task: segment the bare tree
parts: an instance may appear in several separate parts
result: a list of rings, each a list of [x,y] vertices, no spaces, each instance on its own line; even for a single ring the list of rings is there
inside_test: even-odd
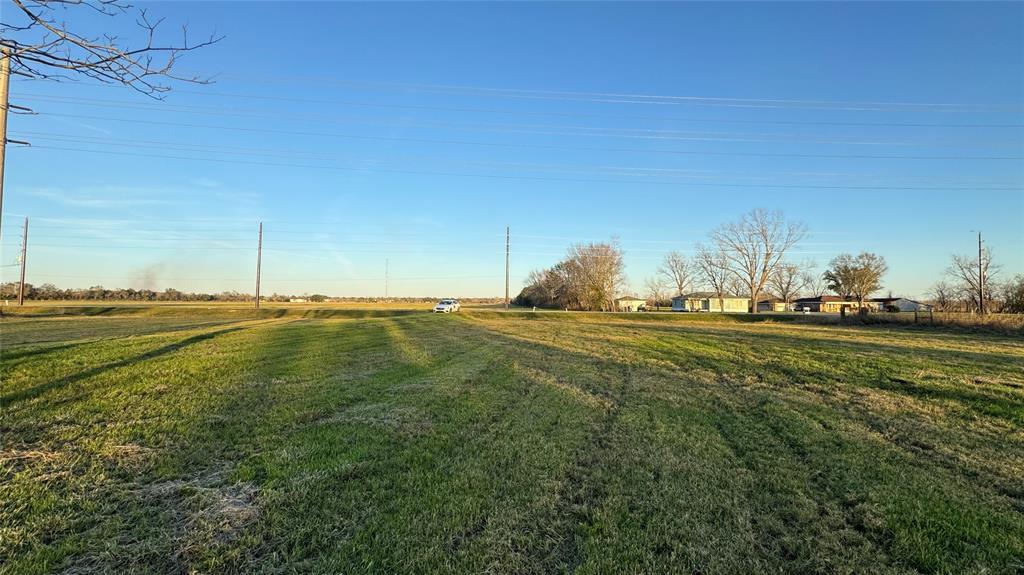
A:
[[[624,268],[623,251],[614,243],[589,243],[573,245],[569,250],[565,263],[573,278],[571,282],[581,308],[588,310],[605,310],[614,309],[614,300],[618,291],[624,283]]]
[[[10,55],[13,73],[40,79],[70,79],[83,76],[106,83],[123,84],[150,96],[156,96],[169,90],[168,80],[208,84],[208,79],[174,72],[180,55],[218,42],[223,37],[213,34],[196,41],[190,38],[187,27],[183,25],[174,40],[163,40],[162,27],[163,19],[152,19],[145,8],[136,8],[123,0],[10,0],[14,8],[4,11],[0,29],[0,44]],[[79,14],[79,19],[87,12],[113,18],[131,18],[140,31],[138,43],[133,44],[112,33],[91,34],[70,26],[66,20],[69,13]]]
[[[829,269],[822,275],[829,283],[829,289],[846,298],[855,297],[863,308],[864,299],[881,288],[881,279],[888,269],[884,258],[874,253],[863,252],[859,255],[841,254],[832,260]]]
[[[789,262],[783,262],[769,278],[768,283],[769,291],[784,302],[788,310],[789,305],[808,284],[811,280],[811,276],[808,270],[809,264],[800,264]]]
[[[730,279],[732,275],[729,269],[729,260],[719,251],[711,249],[698,243],[694,261],[696,269],[704,282],[718,296],[720,309],[724,309],[723,297],[728,291]]]
[[[958,293],[960,290],[944,281],[940,281],[932,287],[929,296],[934,306],[937,311],[951,311],[957,306],[959,297]]]
[[[747,289],[743,281],[734,275],[730,274],[727,278],[725,285],[725,293],[730,296],[741,297]]]
[[[668,280],[669,284],[675,289],[675,295],[682,295],[686,290],[691,281],[693,273],[691,264],[684,255],[677,251],[671,251],[665,255],[662,263],[659,267],[657,271]]]
[[[804,282],[806,293],[809,293],[813,297],[822,297],[828,293],[828,282],[822,275],[809,271],[805,273]]]
[[[741,217],[738,221],[724,224],[710,234],[711,238],[728,262],[728,268],[746,287],[751,299],[751,312],[757,313],[756,303],[768,280],[778,267],[787,251],[806,236],[806,228],[802,223],[786,222],[781,212],[756,209]]]
[[[646,296],[649,301],[656,309],[660,310],[660,306],[668,299],[668,287],[661,277],[653,276],[645,279],[644,283],[646,292]]]
[[[1006,282],[1001,287],[1001,307],[1000,311],[1003,313],[1015,313],[1019,314],[1024,313],[1024,275],[1018,274]]]
[[[958,255],[953,255],[947,272],[961,287],[972,310],[982,310],[987,307],[983,302],[987,303],[991,298],[992,277],[998,274],[1002,266],[993,263],[991,249],[987,247],[980,254],[980,263],[978,257]]]

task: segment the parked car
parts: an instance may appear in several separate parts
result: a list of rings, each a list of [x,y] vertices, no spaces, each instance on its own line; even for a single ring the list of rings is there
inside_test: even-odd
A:
[[[432,311],[435,313],[445,313],[458,312],[461,307],[457,299],[441,299],[437,305],[435,305]]]

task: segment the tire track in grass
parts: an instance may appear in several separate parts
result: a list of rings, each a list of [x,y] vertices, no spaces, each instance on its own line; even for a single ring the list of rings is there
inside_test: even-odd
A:
[[[121,359],[103,364],[60,378],[0,396],[0,405],[10,407],[18,403],[36,398],[48,392],[65,388],[83,380],[88,379],[106,372],[130,366],[182,350],[199,343],[225,335],[252,327],[251,325],[234,325],[227,328],[205,331],[145,352],[136,356]]]
[[[611,400],[600,423],[588,444],[579,449],[575,460],[563,483],[563,491],[559,494],[558,515],[569,518],[566,527],[571,528],[563,534],[555,553],[567,572],[575,572],[584,562],[583,541],[586,532],[595,522],[594,512],[607,495],[606,489],[599,479],[598,469],[605,465],[612,448],[610,437],[620,417],[624,400],[631,383],[631,371],[628,365],[622,367],[623,375],[623,389],[621,394]]]
[[[512,363],[513,370],[533,385],[540,385],[600,413],[599,419],[593,423],[586,441],[572,451],[567,469],[560,478],[552,506],[535,519],[545,525],[546,536],[555,539],[551,547],[535,544],[526,550],[535,566],[543,565],[543,571],[574,572],[587,561],[584,548],[588,532],[596,520],[595,515],[608,493],[601,472],[607,466],[615,447],[611,438],[618,424],[624,406],[633,389],[634,367],[629,363],[607,358],[597,361],[590,357],[551,346],[548,342],[500,331],[493,331],[485,324],[487,337],[515,358]],[[571,372],[578,378],[578,373],[592,373],[605,384],[599,394],[570,382],[563,381],[559,373]],[[550,359],[552,352],[558,356],[557,373],[553,371]],[[587,388],[597,386],[595,381]]]

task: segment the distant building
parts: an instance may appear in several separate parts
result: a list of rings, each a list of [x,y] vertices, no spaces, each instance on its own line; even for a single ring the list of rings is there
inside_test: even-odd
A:
[[[812,312],[839,313],[845,308],[847,312],[855,312],[859,310],[862,305],[855,299],[829,295],[824,296],[799,298],[793,302],[793,308],[797,311],[802,311],[806,308]],[[864,307],[870,310],[877,310],[879,307],[877,303],[871,300],[864,301]]]
[[[309,299],[303,298],[290,298],[289,301],[291,303],[307,303]]]
[[[621,297],[615,300],[616,308],[617,311],[626,312],[631,312],[642,311],[646,309],[646,300],[640,299],[634,297],[624,296],[626,297]]]
[[[871,301],[876,304],[880,311],[893,311],[904,312],[927,311],[931,311],[932,307],[931,305],[900,297],[891,297],[887,298],[873,298]]]
[[[781,299],[772,297],[758,301],[758,312],[784,312],[792,310],[792,306]]]
[[[725,312],[744,313],[749,312],[750,298],[725,295],[720,296],[712,292],[695,292],[688,294],[680,295],[672,298],[672,311],[701,312]]]

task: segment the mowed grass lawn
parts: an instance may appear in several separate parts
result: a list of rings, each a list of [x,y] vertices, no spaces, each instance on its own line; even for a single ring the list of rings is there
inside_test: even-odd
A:
[[[1024,570],[1024,340],[1018,336],[917,329],[684,321],[677,317],[471,312],[449,315],[412,314],[378,317],[233,317],[227,313],[5,318],[0,325],[2,380],[0,394],[0,571],[7,573],[82,572],[578,573],[1012,573]]]

